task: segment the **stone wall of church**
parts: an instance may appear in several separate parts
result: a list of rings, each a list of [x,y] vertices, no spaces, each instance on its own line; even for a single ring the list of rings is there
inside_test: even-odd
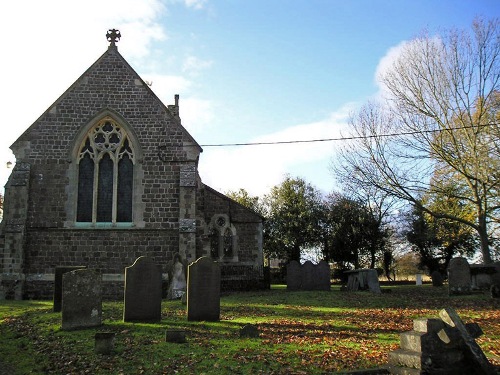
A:
[[[205,187],[203,194],[203,201],[202,203],[205,223],[210,223],[213,216],[222,214],[227,215],[231,224],[236,228],[236,242],[238,261],[230,261],[220,260],[221,272],[221,286],[222,290],[244,290],[261,289],[265,287],[263,266],[262,249],[262,218],[252,211],[223,195],[210,188]]]

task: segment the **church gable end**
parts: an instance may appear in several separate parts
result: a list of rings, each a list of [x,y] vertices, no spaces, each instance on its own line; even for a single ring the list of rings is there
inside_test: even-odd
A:
[[[0,250],[0,299],[15,289],[15,297],[51,296],[55,266],[83,266],[101,271],[105,277],[107,296],[119,297],[122,290],[123,270],[140,256],[147,256],[164,267],[177,255],[185,261],[194,261],[199,254],[198,248],[205,240],[199,228],[200,218],[196,203],[203,188],[197,169],[201,148],[180,123],[178,95],[173,105],[165,106],[118,52],[114,40],[108,49],[11,147],[16,157],[16,166],[6,186],[4,220],[1,227],[5,245]],[[244,232],[235,225],[222,235],[228,245],[229,238]],[[239,258],[251,260],[239,244],[232,261],[237,263]],[[19,184],[21,173],[24,184]]]

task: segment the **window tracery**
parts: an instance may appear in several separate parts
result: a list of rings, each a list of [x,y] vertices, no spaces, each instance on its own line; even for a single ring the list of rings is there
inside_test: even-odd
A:
[[[133,171],[135,162],[133,147],[125,130],[110,117],[108,116],[97,123],[87,134],[82,142],[77,160],[78,166],[78,184],[76,221],[93,223],[100,222],[132,222]]]

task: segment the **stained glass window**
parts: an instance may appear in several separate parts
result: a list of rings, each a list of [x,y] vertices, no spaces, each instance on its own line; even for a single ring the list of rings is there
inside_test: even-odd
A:
[[[78,160],[78,167],[77,222],[89,222],[93,223],[100,222],[108,223],[123,222],[132,222],[133,174],[135,162],[133,148],[125,130],[110,117],[106,117],[95,125],[86,136],[80,148]]]

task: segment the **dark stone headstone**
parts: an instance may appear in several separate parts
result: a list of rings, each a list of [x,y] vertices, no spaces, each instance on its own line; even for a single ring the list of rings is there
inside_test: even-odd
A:
[[[124,314],[123,319],[127,322],[144,322],[161,321],[162,286],[162,276],[161,267],[153,262],[153,260],[147,257],[142,256],[137,258],[133,265],[125,268]]]
[[[315,267],[316,267],[316,279],[315,290],[320,290],[327,291],[331,290],[331,273],[329,264],[325,261],[321,260]]]
[[[62,330],[68,330],[99,326],[102,324],[102,307],[101,274],[93,270],[82,269],[68,272],[63,275],[62,312]]]
[[[62,266],[58,267],[55,267],[54,289],[53,300],[53,312],[60,312],[62,308],[62,283],[63,273],[69,272],[80,269],[85,269],[85,266]]]
[[[472,287],[470,267],[468,262],[465,258],[461,257],[457,257],[450,260],[448,267],[448,281],[449,295],[453,295],[470,294]]]
[[[202,257],[189,265],[188,270],[187,303],[187,317],[189,321],[220,321],[220,295],[221,273],[219,265],[207,257]]]
[[[315,268],[314,264],[310,261],[306,261],[301,267],[301,274],[302,284],[300,288],[302,290],[308,291],[315,290],[316,290],[316,281]]]
[[[302,277],[301,266],[299,262],[295,261],[290,261],[287,266],[287,273],[286,278],[287,286],[287,290],[294,291],[299,290],[301,289],[302,281]]]
[[[432,285],[435,287],[439,287],[443,286],[443,278],[442,274],[439,271],[435,270],[437,271],[433,271],[431,275]]]

